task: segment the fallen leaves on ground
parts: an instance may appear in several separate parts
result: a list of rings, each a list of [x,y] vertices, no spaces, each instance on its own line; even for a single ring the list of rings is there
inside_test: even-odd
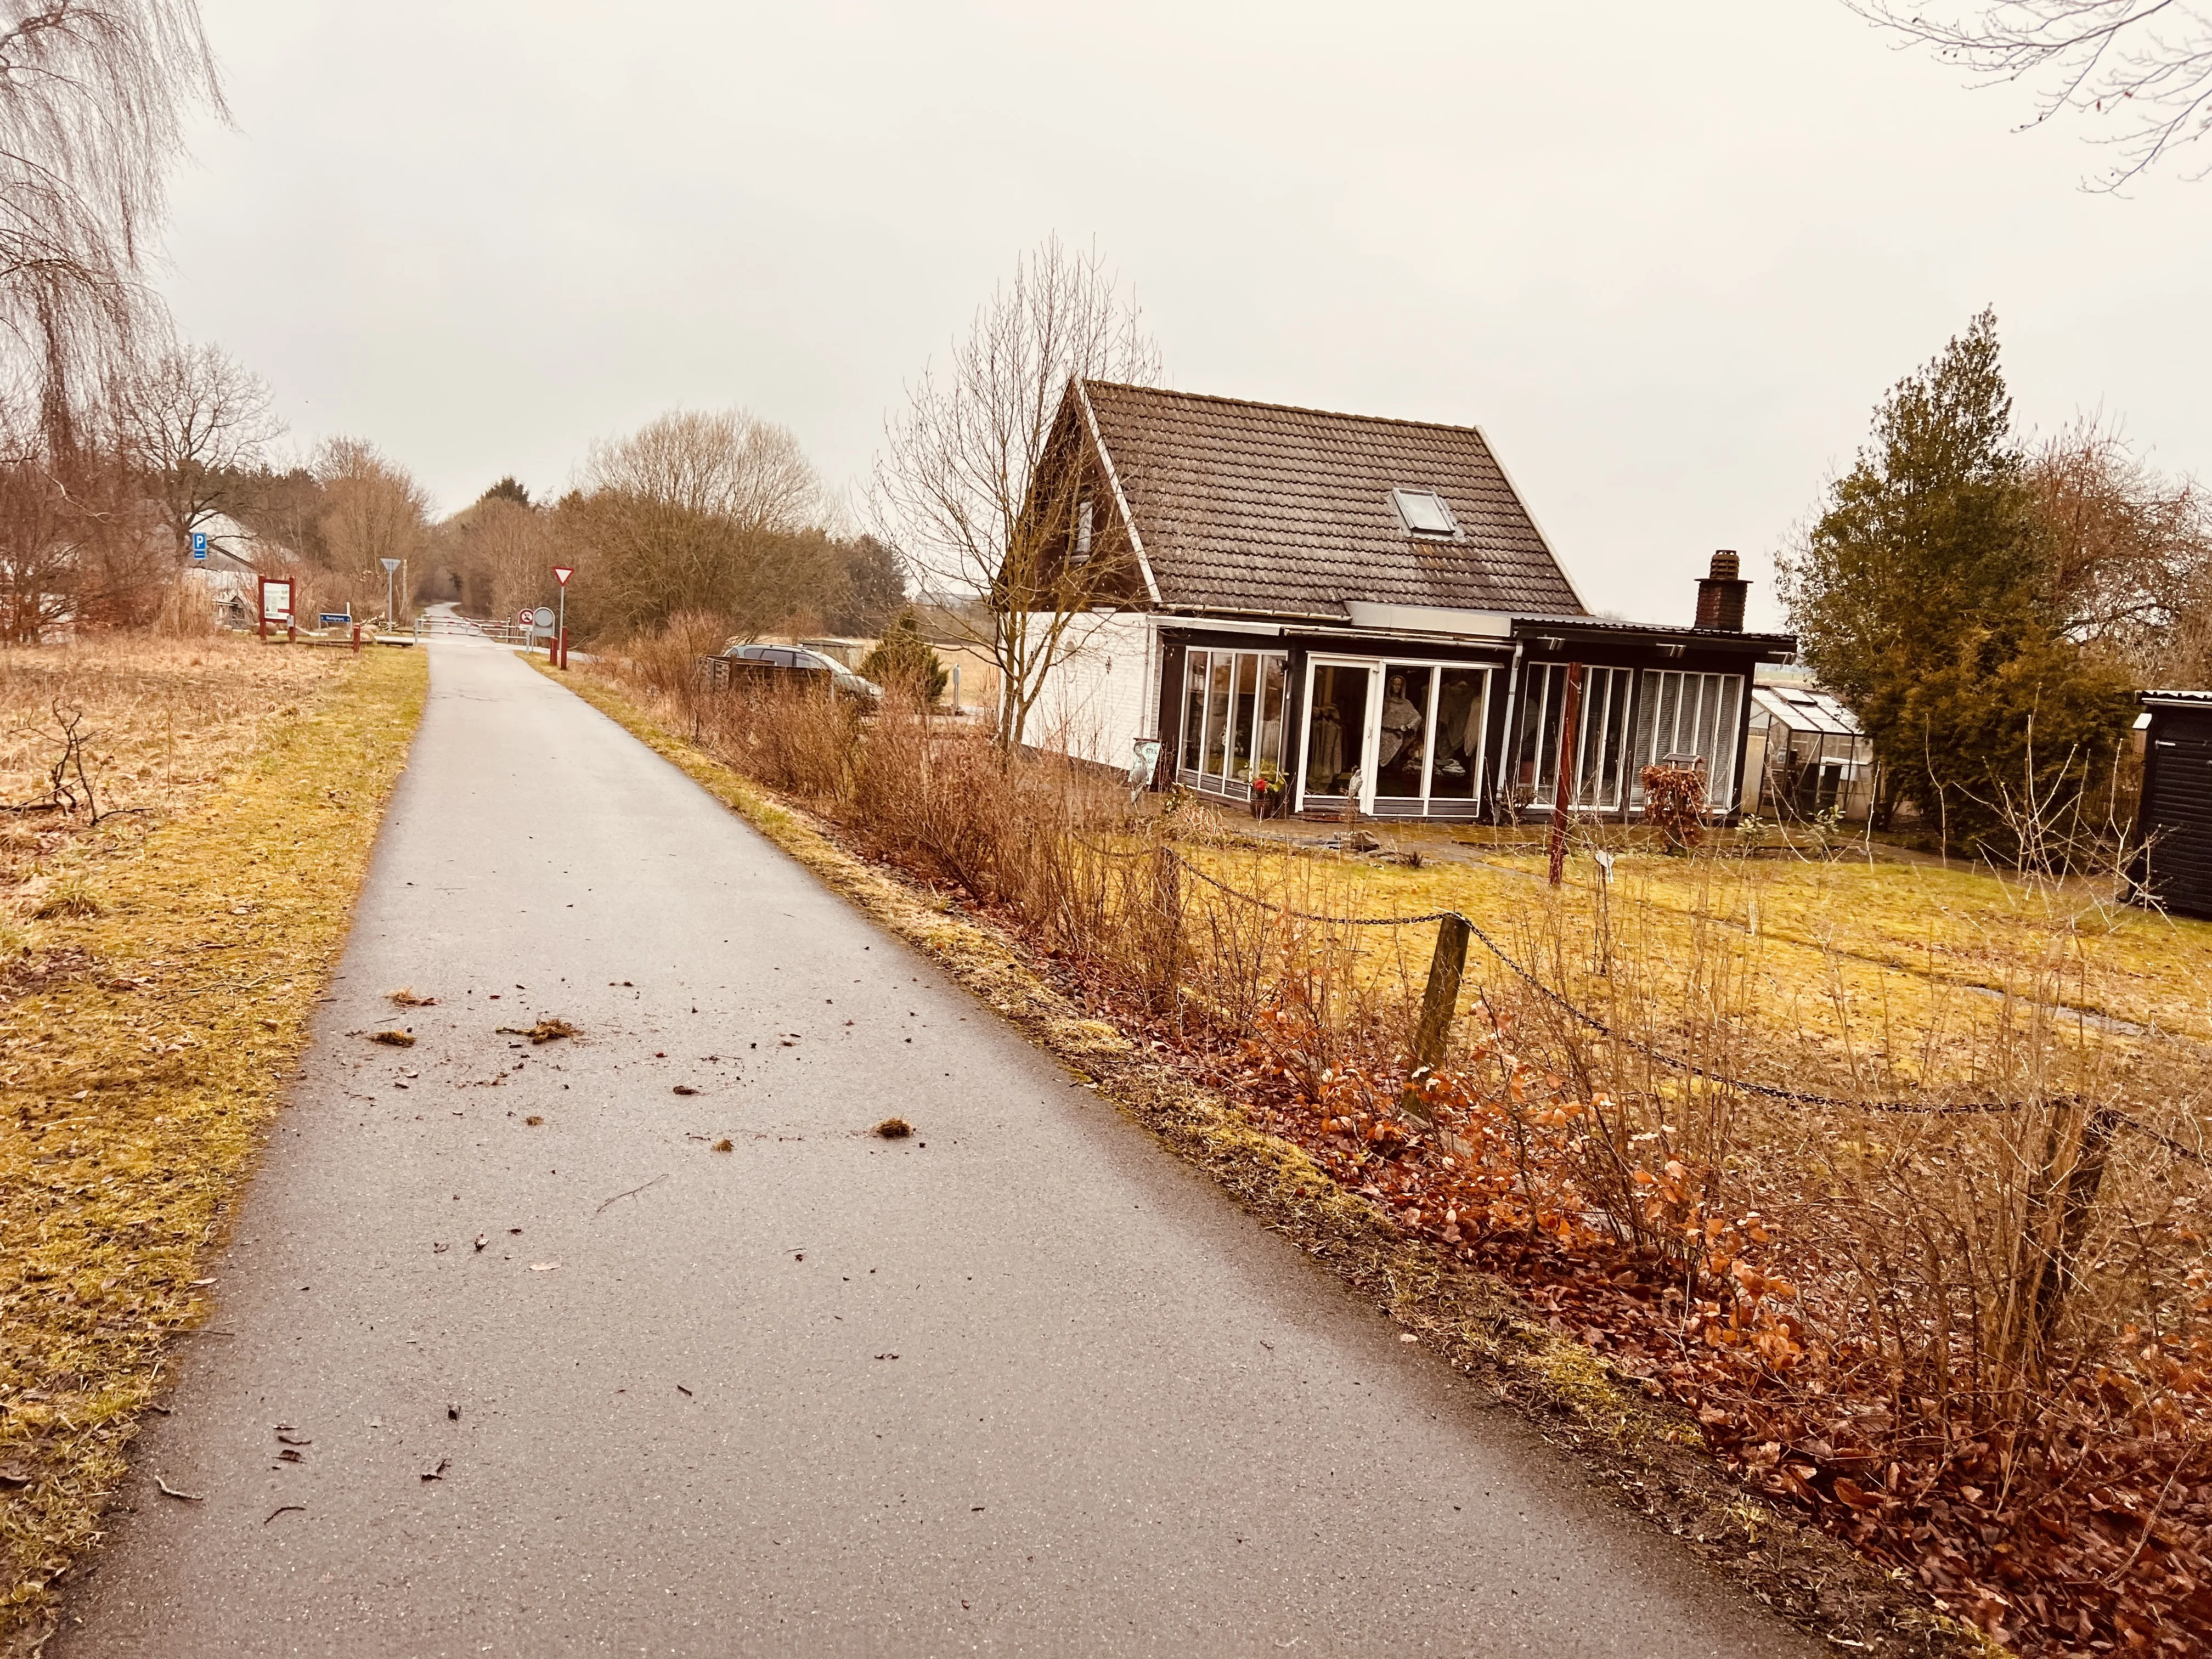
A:
[[[872,1133],[884,1139],[896,1139],[907,1137],[914,1132],[910,1123],[901,1116],[890,1116],[875,1125]]]
[[[503,1026],[495,1028],[497,1034],[526,1036],[533,1045],[579,1036],[579,1028],[564,1019],[548,1017],[540,1018],[532,1026],[526,1028]]]
[[[368,1041],[387,1046],[404,1048],[414,1046],[417,1039],[411,1034],[403,1030],[391,1029],[371,1033]]]

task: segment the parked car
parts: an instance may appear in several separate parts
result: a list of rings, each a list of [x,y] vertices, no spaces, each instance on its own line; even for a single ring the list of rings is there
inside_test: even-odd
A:
[[[836,692],[873,703],[881,700],[882,689],[824,653],[805,647],[738,643],[729,646],[720,657],[729,667],[723,672],[766,684],[796,684],[801,677],[811,681],[823,676]]]

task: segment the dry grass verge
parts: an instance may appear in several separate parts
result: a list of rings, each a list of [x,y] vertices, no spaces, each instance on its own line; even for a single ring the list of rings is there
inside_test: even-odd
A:
[[[1145,1030],[1143,1010],[1124,1006],[1103,1020],[1092,992],[1059,963],[939,892],[860,854],[833,828],[756,784],[669,727],[684,712],[659,700],[651,712],[613,684],[582,672],[556,678],[673,763],[880,923],[921,949],[1114,1104],[1205,1170],[1255,1216],[1314,1255],[1461,1370],[1488,1380],[1624,1504],[1677,1536],[1777,1610],[1852,1650],[1887,1655],[1987,1654],[1997,1650],[1979,1632],[1929,1609],[1916,1592],[1832,1538],[1742,1489],[1714,1468],[1698,1423],[1557,1327],[1497,1278],[1444,1249],[1384,1204],[1349,1188],[1305,1146],[1261,1127],[1261,1116],[1202,1078],[1218,1059],[1130,1036]]]
[[[0,1652],[34,1649],[47,1626],[57,1577],[96,1535],[102,1508],[123,1474],[137,1414],[157,1397],[170,1337],[204,1311],[196,1279],[303,1048],[307,1019],[347,931],[352,902],[422,705],[426,665],[411,651],[345,657],[196,643],[180,654],[154,644],[137,669],[119,641],[101,670],[127,700],[173,669],[239,669],[245,679],[183,675],[209,719],[178,746],[191,761],[148,811],[100,825],[43,823],[41,860],[59,866],[86,905],[18,924],[0,990]],[[112,743],[115,769],[132,775],[168,749],[168,720],[112,721],[141,735]],[[58,879],[48,866],[17,885],[47,891]]]

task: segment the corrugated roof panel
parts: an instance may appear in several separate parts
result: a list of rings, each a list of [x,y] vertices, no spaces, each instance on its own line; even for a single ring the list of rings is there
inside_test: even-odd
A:
[[[1767,709],[1774,719],[1795,730],[1849,737],[1863,736],[1863,729],[1848,708],[1829,693],[1807,691],[1797,687],[1754,686],[1753,702]]]

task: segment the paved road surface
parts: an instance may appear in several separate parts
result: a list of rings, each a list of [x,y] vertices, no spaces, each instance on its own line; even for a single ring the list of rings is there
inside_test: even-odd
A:
[[[308,1069],[243,1209],[208,1329],[184,1353],[173,1418],[153,1420],[112,1543],[66,1611],[58,1656],[1238,1654],[1799,1655],[1816,1650],[1678,1551],[1583,1493],[1571,1470],[1280,1237],[1267,1232],[611,722],[501,651],[436,645],[432,696]],[[383,993],[404,984],[441,1000],[408,1016],[419,1045],[393,1051],[351,1035],[392,1023]],[[547,1014],[574,1020],[584,1039],[532,1048],[495,1032]],[[864,1133],[894,1111],[920,1127],[896,1145]],[[154,1475],[204,1503],[158,1497]]]

